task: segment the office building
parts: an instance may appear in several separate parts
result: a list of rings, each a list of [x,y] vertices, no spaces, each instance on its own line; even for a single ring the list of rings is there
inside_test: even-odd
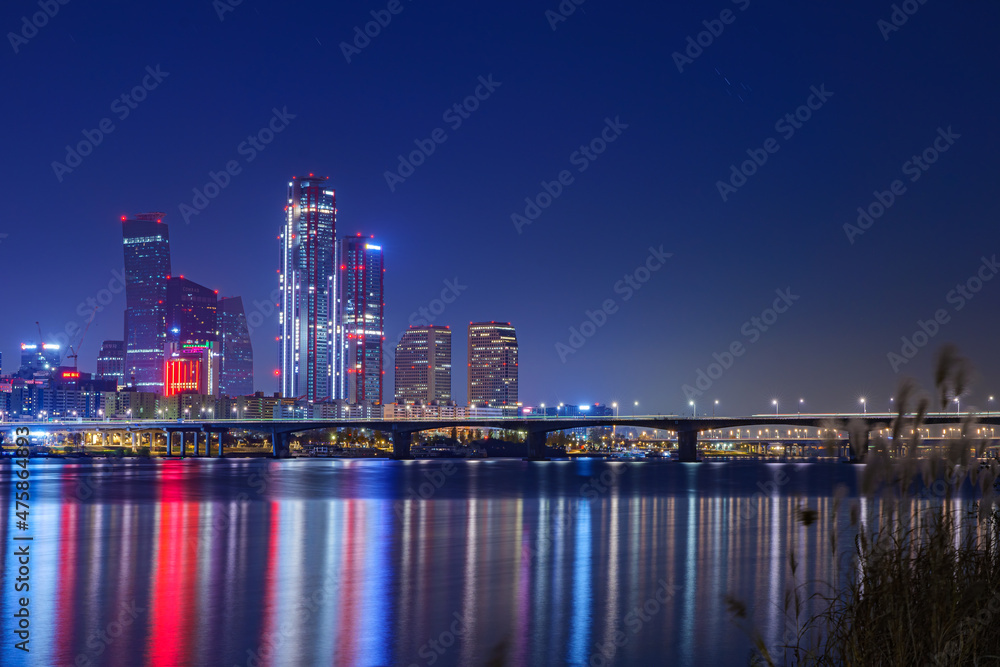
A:
[[[283,397],[300,398],[313,402],[331,397],[333,378],[334,251],[336,215],[335,192],[328,184],[328,177],[294,177],[288,184],[285,211],[285,223],[279,238],[282,245],[282,255],[279,270],[279,284],[281,291],[279,319],[279,338],[280,390]]]
[[[375,405],[382,404],[383,375],[382,362],[384,335],[384,311],[383,288],[384,264],[382,247],[359,235],[340,239],[337,244],[337,278],[336,282],[337,306],[335,347],[334,398],[344,400],[351,404],[366,402]]]
[[[243,303],[241,297],[220,298],[218,313],[219,317],[220,365],[220,374],[219,389],[221,394],[227,396],[245,396],[253,393],[253,351]]]
[[[516,415],[518,399],[518,347],[515,329],[510,323],[498,322],[470,323],[468,331],[468,398],[470,406],[500,408],[512,415]]]
[[[167,339],[205,342],[218,340],[218,292],[180,276],[167,276],[166,313]]]
[[[115,380],[117,387],[123,387],[125,383],[125,341],[111,340],[106,340],[102,344],[97,361],[97,379],[104,380]]]
[[[395,400],[397,404],[432,403],[444,404],[451,401],[452,365],[451,357],[452,345],[451,331],[447,326],[431,326],[410,327],[403,335],[396,348],[394,377],[395,383]]]
[[[125,384],[140,391],[160,393],[163,387],[163,358],[166,339],[166,322],[167,278],[171,272],[169,236],[168,226],[162,222],[163,213],[138,214],[133,220],[122,217],[126,301],[125,324]]]

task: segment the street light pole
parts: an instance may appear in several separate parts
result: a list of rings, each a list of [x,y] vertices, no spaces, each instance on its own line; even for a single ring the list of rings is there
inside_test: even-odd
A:
[[[696,405],[694,401],[689,401],[689,404],[692,408],[692,418],[696,417]]]
[[[716,409],[719,403],[720,402],[716,399],[714,402],[713,409],[713,419],[716,415]]]
[[[775,408],[775,415],[779,414],[778,413],[778,409],[779,403],[777,399],[773,399],[772,402]]]

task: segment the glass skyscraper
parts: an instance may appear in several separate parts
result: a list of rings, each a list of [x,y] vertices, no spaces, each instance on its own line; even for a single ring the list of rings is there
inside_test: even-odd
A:
[[[384,264],[382,248],[360,234],[355,237],[345,237],[337,242],[337,292],[335,398],[354,404],[366,401],[375,404],[382,404],[383,375],[382,364],[384,333],[384,311],[383,288]]]
[[[166,330],[167,277],[171,270],[168,226],[162,222],[163,213],[138,214],[134,219],[122,218],[126,301],[125,324],[125,383],[141,391],[161,393],[163,386],[163,365]]]
[[[280,237],[282,252],[279,279],[281,294],[279,321],[279,353],[281,394],[285,397],[303,398],[313,402],[332,397],[335,294],[334,251],[336,214],[335,191],[328,185],[328,178],[311,176],[294,178],[289,182],[285,208],[286,220]]]
[[[206,342],[218,340],[218,292],[180,276],[168,276],[166,306],[167,338],[175,340]]]
[[[224,298],[219,301],[219,323],[221,347],[220,393],[227,396],[248,396],[254,393],[253,372],[253,354],[248,325],[241,297]]]

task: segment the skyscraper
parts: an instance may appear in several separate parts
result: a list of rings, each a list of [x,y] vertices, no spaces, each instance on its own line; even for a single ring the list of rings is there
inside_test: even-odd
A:
[[[516,414],[518,398],[518,347],[515,329],[510,323],[488,322],[470,323],[468,333],[468,398],[470,406],[502,408]]]
[[[125,385],[125,341],[105,340],[102,345],[97,361],[97,380],[115,380],[119,388]]]
[[[394,394],[396,403],[412,403],[419,401],[428,404],[433,401],[444,403],[451,400],[452,364],[451,360],[452,342],[451,331],[447,326],[431,326],[410,327],[403,335],[396,348],[395,363],[395,390]]]
[[[375,404],[382,404],[383,371],[382,364],[384,332],[384,311],[383,288],[384,266],[382,247],[359,235],[352,237],[345,237],[337,242],[337,303],[335,385],[334,397],[354,404],[366,401]]]
[[[246,396],[254,393],[253,372],[253,351],[243,303],[241,297],[224,298],[219,301],[219,323],[221,348],[220,393],[227,396]]]
[[[180,393],[193,393],[218,396],[220,385],[220,362],[218,316],[218,296],[216,291],[180,276],[167,276],[166,316],[166,340],[164,370],[164,396],[170,396]]]
[[[336,215],[335,191],[328,186],[328,178],[311,176],[302,178],[294,177],[288,184],[285,212],[286,220],[281,234],[282,254],[279,278],[281,297],[279,320],[279,353],[281,394],[285,397],[303,397],[313,402],[331,397],[333,380],[334,250]]]
[[[167,339],[205,342],[218,340],[218,295],[216,291],[179,276],[168,276],[165,310]]]
[[[168,225],[162,223],[163,213],[138,214],[135,219],[122,218],[126,301],[125,324],[125,383],[141,391],[161,393],[163,386],[163,357],[166,338],[165,304],[167,296],[167,277],[171,273]]]

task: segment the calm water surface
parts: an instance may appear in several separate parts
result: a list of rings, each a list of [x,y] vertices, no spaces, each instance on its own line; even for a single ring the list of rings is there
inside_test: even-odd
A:
[[[857,467],[839,464],[555,462],[483,461],[193,460],[102,463],[32,462],[30,532],[17,531],[10,465],[0,463],[0,494],[7,509],[0,518],[2,665],[260,665],[483,665],[498,655],[511,665],[746,665],[751,642],[729,620],[723,597],[730,592],[745,600],[770,642],[785,632],[782,608],[789,548],[794,544],[807,577],[831,578],[836,567],[827,547],[835,486],[845,483],[853,492]],[[32,535],[30,572],[31,654],[14,650],[14,535]],[[819,520],[807,527],[795,518],[797,505],[819,510]]]

